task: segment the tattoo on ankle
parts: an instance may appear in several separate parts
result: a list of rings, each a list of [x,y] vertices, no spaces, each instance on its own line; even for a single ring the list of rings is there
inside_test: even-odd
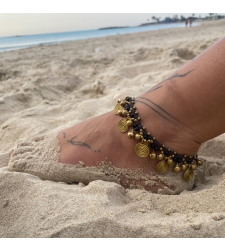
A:
[[[99,154],[100,150],[92,150],[92,148],[87,144],[81,141],[75,141],[73,140],[77,137],[75,135],[71,140],[67,140],[67,142],[68,142],[75,146],[82,146],[87,147],[92,151],[96,153],[97,151]]]
[[[152,92],[164,86],[158,86],[160,87],[156,87],[155,89],[151,89],[147,92],[149,93],[150,92]]]
[[[196,135],[196,132],[199,136],[204,137],[203,135],[202,135],[197,131],[193,129],[176,118],[169,113],[164,109],[162,108],[158,105],[149,99],[142,97],[138,97],[138,99],[136,99],[136,103],[138,102],[143,104],[150,108],[155,112],[166,120],[172,123],[172,124],[176,124],[179,128],[180,127],[186,131],[192,134],[192,135]],[[154,108],[148,104],[151,103],[152,105],[156,107]],[[181,125],[177,124],[178,121]],[[186,128],[182,127],[185,126]],[[145,102],[143,101],[144,99],[145,101]],[[143,100],[138,100],[141,99]],[[175,120],[176,122],[173,121]]]
[[[148,92],[147,90],[147,93],[152,92],[164,86],[158,86],[165,82],[174,78],[181,78],[185,77],[192,72],[196,70],[197,69],[192,69],[194,70],[191,70],[184,74],[180,74],[176,73],[172,76],[165,80],[164,80],[156,85],[157,86],[152,87]]]
[[[174,123],[168,119],[155,109],[146,103],[137,99],[136,98],[136,103],[141,103],[147,106],[153,110],[155,112],[161,116],[168,121],[172,123]],[[141,98],[140,96],[139,98]]]

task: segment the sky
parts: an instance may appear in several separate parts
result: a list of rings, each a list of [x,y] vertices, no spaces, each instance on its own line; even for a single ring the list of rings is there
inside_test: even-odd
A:
[[[27,35],[34,34],[51,33],[72,31],[85,30],[98,29],[103,27],[120,26],[137,26],[143,23],[150,22],[154,21],[150,18],[153,16],[160,17],[162,21],[165,17],[171,17],[174,15],[178,15],[179,19],[181,15],[187,17],[192,15],[192,13],[144,13],[134,14],[124,13],[126,14],[118,13],[113,14],[97,13],[92,13],[84,14],[80,13],[72,14],[67,13],[61,14],[49,13],[37,14],[27,14],[20,13],[22,14],[0,14],[0,37],[14,36],[19,35]],[[207,13],[195,13],[196,18],[201,14],[201,18],[209,14]]]

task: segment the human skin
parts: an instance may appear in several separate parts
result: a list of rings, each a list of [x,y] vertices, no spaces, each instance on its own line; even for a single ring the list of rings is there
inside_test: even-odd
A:
[[[180,154],[195,155],[202,143],[219,135],[225,132],[225,42],[225,38],[223,38],[179,69],[165,80],[155,86],[142,95],[136,98],[136,106],[141,118],[141,123],[156,139],[160,143]],[[118,129],[118,123],[121,118],[112,111],[104,115],[83,122],[70,128],[61,131],[58,135],[61,149],[59,163],[77,164],[81,160],[88,166],[94,166],[99,162],[106,159],[111,162],[115,167],[124,168],[130,170],[135,170],[146,165],[146,158],[140,158],[135,153],[135,146],[138,141],[128,139],[127,134],[121,133]],[[146,173],[156,173],[156,165],[158,161],[147,158],[147,168]],[[160,185],[148,190],[156,192]]]

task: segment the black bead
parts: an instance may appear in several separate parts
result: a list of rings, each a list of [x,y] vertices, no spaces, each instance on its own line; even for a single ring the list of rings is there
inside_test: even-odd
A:
[[[155,151],[158,151],[159,149],[156,145],[154,148]]]
[[[177,158],[175,156],[173,159],[174,162],[177,162]]]
[[[133,124],[133,127],[135,127],[133,128],[138,127],[138,124],[134,123],[136,124]]]
[[[128,112],[130,110],[130,106],[128,105],[126,105],[125,108]]]
[[[170,153],[168,151],[164,151],[164,154],[167,155]]]
[[[133,119],[135,115],[136,114],[132,113],[130,115]]]
[[[135,131],[139,131],[139,127],[135,127]]]
[[[185,161],[189,164],[192,162],[190,161],[192,160],[188,159]]]
[[[179,163],[183,162],[182,161],[182,159],[178,158],[177,161]]]
[[[153,150],[155,146],[156,145],[152,144],[150,146]]]
[[[149,135],[145,134],[143,135],[144,139],[147,139],[149,137],[147,136]]]
[[[127,97],[126,100],[129,101],[131,100],[131,97]]]

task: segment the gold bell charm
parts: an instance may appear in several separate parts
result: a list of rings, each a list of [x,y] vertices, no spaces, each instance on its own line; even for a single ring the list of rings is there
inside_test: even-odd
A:
[[[173,161],[170,157],[169,159],[168,157],[167,162],[169,165],[173,163]]]
[[[176,172],[180,172],[181,170],[181,169],[177,163],[175,167],[174,168],[175,173]]]
[[[122,113],[123,116],[127,116],[128,112],[127,110],[123,110]]]
[[[197,163],[198,166],[202,166],[203,164],[202,160],[198,160]]]
[[[161,160],[159,161],[163,160],[164,156],[163,154],[158,154],[160,155],[157,155],[158,160]]]
[[[181,168],[184,172],[187,168],[187,165],[186,164],[182,164],[184,165],[181,165]]]
[[[192,164],[191,167],[192,170],[194,170],[198,167],[194,164]]]
[[[154,150],[150,155],[151,160],[152,159],[156,159],[156,153],[154,153]]]
[[[133,132],[129,132],[128,134],[128,138],[131,139],[135,138],[134,137],[134,133]]]
[[[118,114],[121,116],[123,111],[122,110],[118,110]]]
[[[132,125],[132,121],[130,120],[129,120],[126,122],[128,127]]]
[[[141,135],[137,134],[136,133],[135,138],[136,140],[140,140],[141,139]]]

